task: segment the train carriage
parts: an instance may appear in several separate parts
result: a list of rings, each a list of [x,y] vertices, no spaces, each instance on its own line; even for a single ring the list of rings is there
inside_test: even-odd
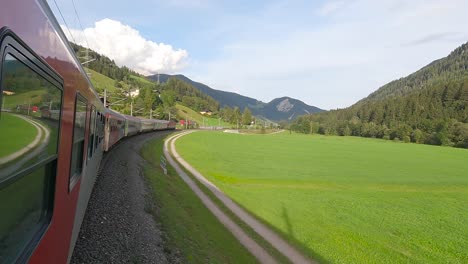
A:
[[[150,119],[141,119],[141,131],[139,132],[148,132],[154,130],[154,120]]]
[[[131,136],[140,133],[141,129],[141,123],[140,119],[132,116],[126,115],[124,115],[124,116],[126,120],[125,132],[125,136]]]
[[[0,157],[0,209],[3,213],[0,222],[0,263],[69,263],[102,158],[103,153],[124,137],[155,129],[156,120],[143,120],[123,115],[105,108],[48,5],[45,0],[4,0],[0,9],[0,130],[0,148],[3,152]],[[17,138],[25,144],[8,148],[7,139]]]
[[[124,115],[112,110],[107,110],[105,117],[105,133],[104,146],[104,150],[107,151],[121,139],[125,136],[126,119]]]

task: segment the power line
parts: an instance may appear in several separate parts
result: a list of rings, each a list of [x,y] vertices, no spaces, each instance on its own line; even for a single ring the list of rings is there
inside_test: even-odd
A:
[[[85,39],[88,49],[90,48],[89,43],[88,41],[83,27],[79,16],[75,5],[74,0],[71,0],[74,10],[78,20],[80,26],[82,31],[85,38]]]
[[[64,18],[62,13],[56,1],[57,0],[54,0],[55,5],[59,12],[65,25],[65,26],[67,29],[69,33],[71,38],[72,38],[73,42],[76,43],[76,42],[67,24],[65,19]]]

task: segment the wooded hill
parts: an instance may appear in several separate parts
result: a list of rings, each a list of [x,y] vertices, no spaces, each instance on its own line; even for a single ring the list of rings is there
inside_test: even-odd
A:
[[[468,42],[453,51],[449,56],[435,61],[409,76],[390,82],[350,107],[317,114],[301,116],[291,124],[291,129],[303,133],[314,133],[336,135],[347,135],[379,138],[436,145],[443,145],[468,148]]]
[[[139,74],[124,66],[122,67],[117,66],[113,60],[94,51],[90,50],[87,58],[84,57],[86,50],[84,47],[71,43],[73,49],[80,60],[85,61],[91,58],[96,59],[84,65],[89,68],[90,78],[95,88],[101,97],[104,96],[104,89],[107,93],[107,101],[111,103],[111,108],[125,114],[131,114],[131,105],[133,105],[133,113],[135,116],[150,117],[164,119],[168,119],[170,113],[171,117],[175,118],[178,110],[174,107],[177,101],[184,105],[197,111],[208,109],[216,113],[219,109],[219,105],[217,101],[201,92],[190,84],[173,77],[163,84],[149,79]],[[132,98],[128,95],[138,90],[138,95]]]
[[[287,119],[308,113],[315,113],[325,111],[314,106],[311,106],[297,99],[286,97],[276,98],[267,103],[242,95],[236,93],[218,90],[212,88],[202,83],[194,81],[183,75],[179,75],[158,74],[147,77],[153,80],[159,80],[161,82],[165,82],[172,78],[176,78],[192,85],[203,93],[215,99],[225,110],[221,112],[229,113],[231,110],[240,109],[249,109],[258,119],[278,121]],[[226,117],[227,122],[230,118]]]

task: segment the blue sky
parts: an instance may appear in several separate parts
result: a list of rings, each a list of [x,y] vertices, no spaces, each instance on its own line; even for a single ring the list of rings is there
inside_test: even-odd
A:
[[[451,51],[468,40],[468,28],[465,20],[468,1],[460,0],[395,1],[391,0],[374,1],[368,0],[338,1],[227,1],[193,0],[143,1],[74,0],[90,47],[116,60],[117,64],[126,65],[144,74],[153,74],[157,72],[180,73],[218,89],[235,92],[267,102],[281,96],[290,96],[325,109],[331,109],[349,106],[391,80],[406,76],[434,60],[446,56]],[[76,41],[82,44],[86,43],[73,9],[72,0],[56,0]],[[55,2],[49,0],[52,9],[56,12]],[[57,14],[59,22],[64,23]]]

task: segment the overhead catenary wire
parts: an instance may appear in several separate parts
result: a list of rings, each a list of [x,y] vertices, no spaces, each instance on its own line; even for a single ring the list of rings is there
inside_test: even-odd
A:
[[[65,19],[64,18],[64,17],[56,1],[57,0],[54,0],[55,5],[64,23],[66,28],[69,33],[71,38],[72,38],[72,39],[75,44],[76,42],[73,35],[70,30]]]
[[[83,27],[78,13],[75,5],[74,0],[71,0],[74,10],[75,13],[77,17],[79,24],[84,36],[87,46],[88,50],[90,47],[90,46],[87,38]]]

